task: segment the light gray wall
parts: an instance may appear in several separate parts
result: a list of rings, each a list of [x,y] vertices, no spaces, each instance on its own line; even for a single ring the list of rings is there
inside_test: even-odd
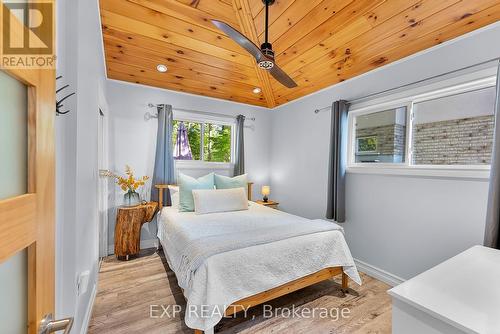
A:
[[[346,237],[354,257],[371,265],[403,278],[408,278],[473,245],[482,243],[488,185],[486,181],[473,181],[419,177],[370,175],[347,173],[347,220],[345,224]],[[271,177],[272,199],[279,201],[282,209],[292,213],[310,218],[324,218],[326,210],[326,200],[330,123],[330,111],[313,114],[314,109],[326,106],[339,99],[349,100],[406,84],[489,60],[500,55],[500,45],[493,42],[500,39],[500,24],[495,24],[452,41],[412,56],[280,107],[273,111]]]
[[[266,109],[222,100],[198,96],[112,80],[108,80],[106,89],[108,101],[112,116],[110,122],[110,167],[113,171],[122,172],[126,164],[130,165],[138,176],[146,175],[151,176],[153,172],[155,153],[157,125],[156,118],[145,122],[144,117],[146,112],[155,113],[157,110],[146,107],[148,103],[157,104],[161,103],[170,104],[175,108],[205,111],[233,115],[243,114],[249,117],[256,117],[255,121],[247,120],[245,124],[253,128],[245,128],[245,166],[250,180],[254,182],[254,196],[260,196],[260,187],[270,183],[269,172],[270,158],[271,114]],[[109,223],[109,244],[111,248],[114,242],[115,208],[123,204],[123,191],[118,187],[111,187],[111,191]],[[223,175],[232,175],[232,170],[194,169],[185,169],[181,172],[197,177],[213,171]],[[156,236],[150,232],[149,224],[144,224],[141,233],[141,240],[156,240]],[[150,180],[141,192],[145,199],[149,198],[151,183]]]
[[[407,279],[443,261],[476,244],[482,244],[487,196],[488,182],[417,177],[410,177],[357,174],[348,174],[346,196],[348,218],[345,225],[347,241],[355,258],[402,278]]]
[[[77,250],[75,246],[76,242],[76,235],[74,231],[76,223],[76,203],[75,199],[76,159],[76,139],[77,115],[75,111],[76,105],[76,98],[69,98],[65,104],[65,107],[74,111],[64,116],[56,117],[56,230],[56,264],[56,291],[56,317],[61,318],[75,315],[77,294],[76,287],[76,262]],[[71,35],[76,36],[78,27],[70,22],[77,22],[77,10],[71,10],[71,6],[77,6],[77,2],[73,0],[57,2],[56,7],[57,12],[56,23],[57,33],[56,37],[57,51],[57,75],[63,75],[64,79],[57,83],[58,88],[62,84],[70,84],[72,90],[76,89],[77,73],[76,59],[77,55],[76,39],[69,39]]]
[[[74,316],[75,320],[72,332],[79,333],[85,325],[86,316],[89,315],[91,296],[97,280],[98,268],[98,181],[97,159],[98,153],[97,139],[98,111],[99,107],[106,110],[104,87],[105,76],[98,7],[98,0],[86,1],[69,0],[57,2],[57,49],[58,55],[57,74],[65,77],[57,86],[69,83],[71,88],[63,92],[76,91],[77,95],[69,99],[64,107],[72,109],[70,113],[56,118],[56,289],[56,317]],[[87,292],[78,295],[76,286],[78,276],[86,270],[90,272]]]

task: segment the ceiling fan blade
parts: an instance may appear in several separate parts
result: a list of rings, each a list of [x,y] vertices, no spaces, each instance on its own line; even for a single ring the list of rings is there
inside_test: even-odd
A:
[[[264,56],[261,51],[259,47],[258,47],[245,36],[235,29],[226,23],[216,20],[211,20],[216,27],[221,30],[229,37],[242,47],[248,52],[259,62]]]
[[[269,71],[270,73],[275,79],[288,88],[292,88],[297,87],[297,85],[293,79],[291,78],[282,70],[275,64],[274,65]]]

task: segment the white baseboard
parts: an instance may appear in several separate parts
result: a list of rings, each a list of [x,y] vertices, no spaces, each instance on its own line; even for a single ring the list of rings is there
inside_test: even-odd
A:
[[[90,321],[92,313],[93,306],[95,301],[97,290],[97,281],[93,286],[90,299],[84,317],[80,333],[83,334],[87,334],[88,328]]]
[[[157,238],[155,239],[145,240],[141,240],[140,244],[140,248],[143,249],[150,248],[154,248],[158,247],[158,240]],[[114,253],[114,245],[109,245],[108,248],[108,255],[113,255]]]
[[[386,271],[359,260],[358,259],[354,259],[356,265],[359,271],[360,271],[381,281],[393,287],[402,283],[406,280],[393,274]]]

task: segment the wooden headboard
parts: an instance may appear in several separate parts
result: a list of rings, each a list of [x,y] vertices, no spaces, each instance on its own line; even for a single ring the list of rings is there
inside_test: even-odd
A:
[[[165,190],[169,188],[167,187],[170,185],[164,184],[159,184],[154,186],[157,188],[159,192],[158,203],[159,201],[159,209],[161,210],[162,206],[163,208],[164,198]],[[251,201],[252,199],[252,192],[253,182],[248,182],[248,193],[247,191],[248,200]],[[174,186],[176,185],[171,185]]]

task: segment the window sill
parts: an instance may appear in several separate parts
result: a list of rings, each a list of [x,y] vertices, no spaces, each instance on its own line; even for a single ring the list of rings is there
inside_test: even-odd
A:
[[[180,161],[174,161],[175,167],[179,169],[199,169],[222,170],[228,170],[232,168],[234,164],[230,163],[213,162],[197,161],[190,161],[182,160],[184,161],[178,160]]]
[[[487,181],[489,180],[490,170],[489,166],[481,168],[447,167],[393,167],[379,166],[381,167],[373,166],[348,166],[346,172],[350,174],[371,174],[380,175],[397,176],[420,177],[444,179],[457,179],[470,180]]]

